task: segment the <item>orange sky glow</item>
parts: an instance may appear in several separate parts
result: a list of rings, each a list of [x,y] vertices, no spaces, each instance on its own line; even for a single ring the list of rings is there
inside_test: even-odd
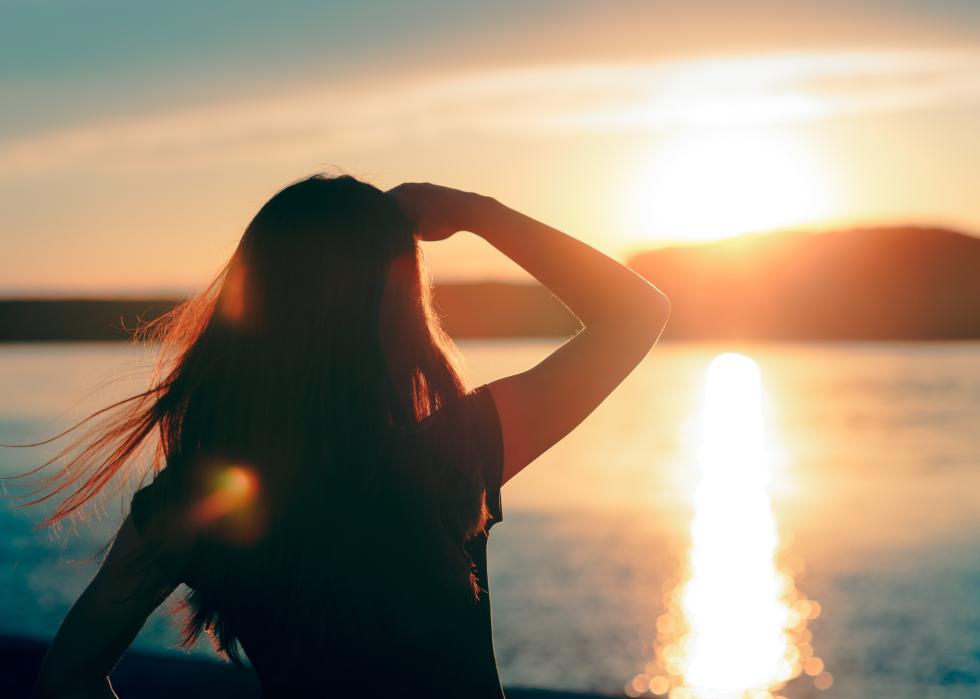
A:
[[[24,89],[20,121],[0,129],[0,203],[4,210],[0,292],[109,294],[185,291],[202,286],[228,256],[248,219],[276,189],[312,171],[347,171],[386,188],[407,180],[428,180],[489,194],[621,258],[644,246],[707,241],[747,232],[888,223],[939,224],[980,232],[980,175],[974,163],[980,162],[980,28],[971,34],[938,11],[913,42],[905,39],[909,13],[854,9],[846,30],[823,15],[774,15],[770,24],[735,40],[723,33],[725,14],[700,25],[696,15],[664,10],[661,19],[678,33],[646,45],[636,23],[657,22],[656,12],[641,20],[611,10],[595,19],[572,13],[537,43],[529,40],[534,23],[483,30],[482,49],[467,48],[459,35],[440,52],[429,47],[400,63],[394,50],[348,68],[290,70],[288,80],[265,71],[229,70],[212,90],[180,90],[177,76],[166,77],[157,100],[120,97],[122,89],[92,72],[88,109],[32,123],[29,104],[43,104],[66,78],[48,76]],[[525,278],[523,273],[471,235],[425,246],[436,279]],[[133,91],[141,74],[136,70],[123,81]],[[582,42],[589,27],[596,38]]]

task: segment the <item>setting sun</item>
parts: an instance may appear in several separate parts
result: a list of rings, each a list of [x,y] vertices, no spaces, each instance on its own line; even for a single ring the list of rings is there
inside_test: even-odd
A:
[[[714,240],[742,233],[762,231],[823,221],[833,216],[838,208],[827,166],[807,142],[789,133],[769,129],[765,131],[695,130],[667,138],[651,152],[648,162],[628,178],[632,183],[625,206],[625,228],[638,238],[665,238],[679,240]]]

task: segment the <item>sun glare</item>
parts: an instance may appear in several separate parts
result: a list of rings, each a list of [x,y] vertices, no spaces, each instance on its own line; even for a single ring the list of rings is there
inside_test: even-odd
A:
[[[836,199],[825,165],[800,137],[771,129],[767,131],[693,130],[685,134],[667,138],[651,153],[649,162],[630,176],[631,185],[625,205],[625,232],[635,239],[657,239],[702,241],[719,239],[738,234],[797,226],[827,220],[836,213]]]
[[[686,580],[666,596],[667,611],[657,622],[656,659],[626,687],[631,695],[670,693],[670,699],[770,699],[778,688],[804,671],[829,679],[819,658],[814,658],[807,621],[819,614],[820,606],[797,592],[791,572],[778,565],[779,537],[768,494],[770,471],[763,407],[764,394],[759,368],[753,360],[741,354],[728,353],[717,356],[707,368],[700,418],[701,427],[696,457],[700,477],[694,496],[694,515]]]

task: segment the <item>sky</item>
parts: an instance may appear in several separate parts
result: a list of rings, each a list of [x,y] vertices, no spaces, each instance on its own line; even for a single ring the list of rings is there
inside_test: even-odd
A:
[[[0,295],[187,293],[204,285],[231,253],[248,220],[276,190],[315,171],[348,172],[386,189],[403,181],[429,181],[488,194],[621,259],[642,247],[692,243],[771,229],[819,230],[864,225],[906,224],[941,225],[980,234],[980,3],[970,0],[895,0],[622,2],[528,1],[468,2],[78,2],[0,1]],[[526,279],[526,274],[476,236],[464,234],[424,247],[435,280]]]

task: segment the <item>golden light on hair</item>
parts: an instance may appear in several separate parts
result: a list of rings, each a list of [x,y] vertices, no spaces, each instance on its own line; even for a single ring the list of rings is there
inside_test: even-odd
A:
[[[779,536],[769,497],[770,464],[764,418],[764,395],[760,371],[754,360],[739,354],[727,353],[715,357],[706,371],[697,454],[699,480],[694,496],[695,513],[691,528],[691,545],[686,579],[665,596],[667,611],[657,620],[656,665],[669,684],[669,699],[768,699],[806,668],[808,674],[820,675],[824,663],[814,656],[806,623],[820,613],[820,606],[797,591],[791,570],[802,567],[778,565]],[[664,683],[648,687],[650,695],[668,692]]]
[[[236,324],[242,320],[245,312],[245,291],[246,269],[241,263],[233,263],[229,268],[223,287],[218,311],[221,317],[229,323]]]

